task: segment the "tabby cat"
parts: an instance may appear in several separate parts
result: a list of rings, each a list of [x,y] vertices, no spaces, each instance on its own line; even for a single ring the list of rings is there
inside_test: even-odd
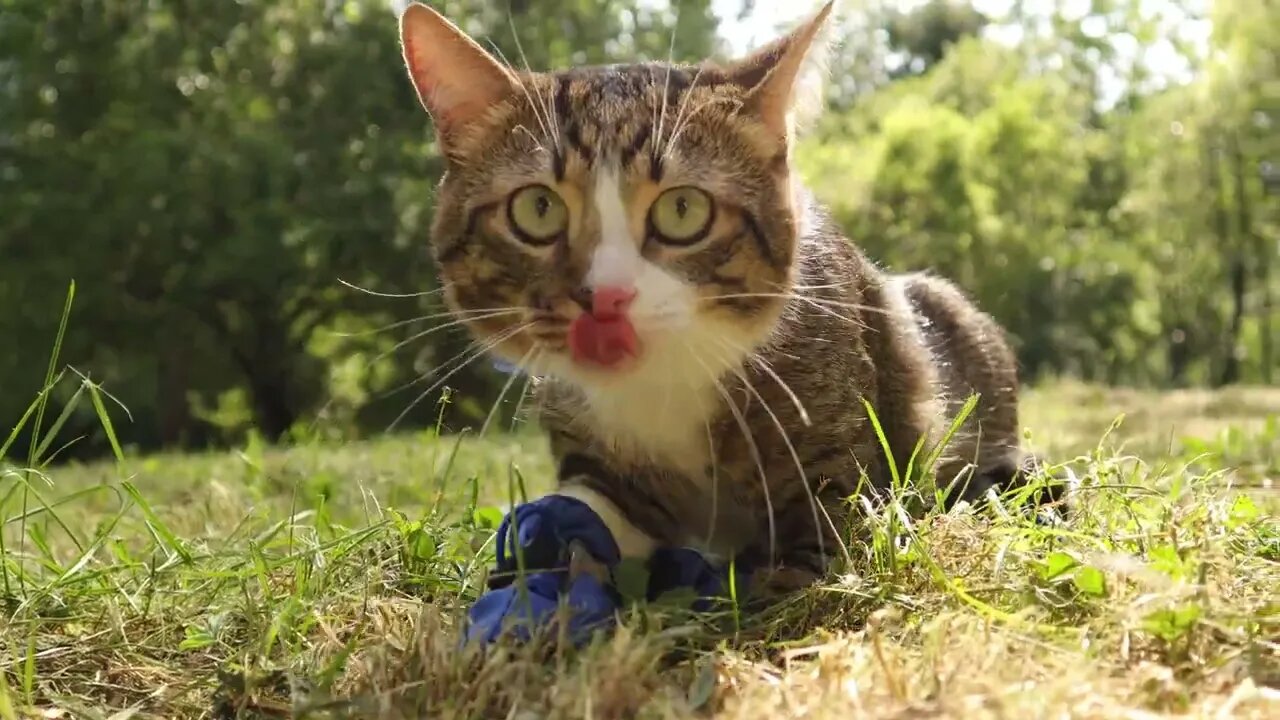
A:
[[[559,492],[589,504],[611,529],[624,557],[644,558],[659,547],[695,547],[710,557],[754,558],[774,587],[807,584],[824,573],[839,547],[852,496],[884,491],[923,442],[920,458],[937,444],[967,400],[977,393],[977,405],[938,463],[936,476],[951,500],[975,499],[1021,482],[1027,456],[1019,449],[1016,362],[999,326],[946,280],[924,274],[892,275],[880,269],[837,229],[801,185],[791,163],[797,128],[823,70],[830,2],[798,29],[740,61],[728,65],[648,63],[520,73],[499,62],[433,9],[414,3],[401,17],[404,58],[421,102],[432,117],[447,169],[439,188],[431,241],[449,307],[495,355],[539,378],[536,407],[559,467]],[[873,408],[891,452],[885,453],[863,400]]]

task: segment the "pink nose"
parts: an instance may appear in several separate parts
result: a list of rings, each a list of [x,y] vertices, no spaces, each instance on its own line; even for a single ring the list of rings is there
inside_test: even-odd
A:
[[[636,294],[635,289],[617,286],[603,286],[594,289],[592,293],[592,305],[591,314],[596,320],[605,321],[617,320],[624,317]]]

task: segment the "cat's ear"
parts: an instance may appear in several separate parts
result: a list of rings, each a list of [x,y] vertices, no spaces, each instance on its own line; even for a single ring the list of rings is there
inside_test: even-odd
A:
[[[790,33],[732,64],[728,69],[730,79],[749,90],[745,108],[757,114],[771,131],[782,137],[791,138],[797,123],[808,119],[820,110],[828,55],[834,23],[831,17],[836,0],[828,0],[817,13]]]
[[[456,26],[434,10],[415,1],[407,6],[400,19],[400,31],[403,54],[410,78],[424,107],[432,117],[438,131],[445,142],[461,128],[483,116],[491,106],[510,96],[517,86],[516,78],[506,68]]]

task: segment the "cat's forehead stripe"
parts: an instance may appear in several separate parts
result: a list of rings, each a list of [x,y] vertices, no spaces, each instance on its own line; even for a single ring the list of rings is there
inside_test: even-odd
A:
[[[716,72],[695,72],[683,66],[650,63],[573,69],[555,73],[551,107],[562,142],[552,159],[552,169],[557,180],[563,180],[567,169],[566,151],[575,153],[589,169],[603,157],[616,158],[623,167],[629,166],[648,146],[650,158],[649,175],[655,181],[661,180],[663,167],[656,145],[664,138],[655,137],[654,113],[666,113],[660,124],[671,128],[680,109],[683,93],[695,84],[708,85],[718,81]],[[638,113],[636,103],[658,104]]]

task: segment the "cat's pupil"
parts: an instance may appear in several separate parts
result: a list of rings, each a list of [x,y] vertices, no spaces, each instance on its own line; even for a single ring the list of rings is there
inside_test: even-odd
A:
[[[686,216],[688,209],[688,200],[683,196],[678,196],[676,200],[675,208],[678,216],[682,219]]]
[[[545,217],[550,207],[550,202],[546,195],[539,195],[535,201],[535,210],[538,216],[541,218]]]

